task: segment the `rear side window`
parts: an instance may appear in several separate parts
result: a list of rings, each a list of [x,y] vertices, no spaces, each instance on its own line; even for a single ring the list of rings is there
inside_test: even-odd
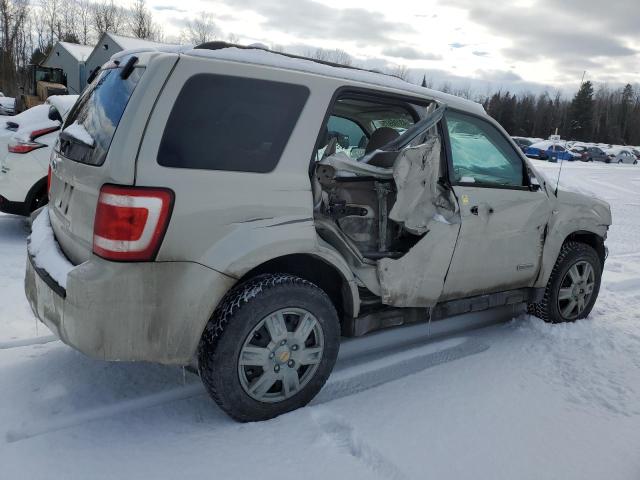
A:
[[[164,131],[158,155],[158,163],[163,166],[181,168],[265,173],[274,170],[279,160],[309,95],[309,91],[305,86],[262,80],[211,74],[198,74],[187,81],[179,94]]]
[[[120,120],[130,98],[143,73],[144,68],[135,68],[125,80],[120,77],[121,68],[110,68],[103,70],[77,101],[69,114],[60,137],[60,152],[65,157],[78,162],[98,166],[103,164]]]

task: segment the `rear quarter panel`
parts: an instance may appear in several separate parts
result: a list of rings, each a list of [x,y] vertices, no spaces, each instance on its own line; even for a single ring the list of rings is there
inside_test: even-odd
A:
[[[157,261],[194,261],[236,278],[265,261],[285,254],[320,252],[313,220],[313,202],[308,170],[316,138],[336,85],[327,80],[319,81],[308,75],[265,67],[183,56],[166,86],[150,120],[138,158],[136,184],[143,186],[168,187],[175,192],[175,202],[169,227],[158,255]],[[160,142],[173,105],[184,84],[192,75],[206,73],[262,79],[307,86],[310,94],[276,168],[270,173],[260,173],[162,167],[157,161]]]

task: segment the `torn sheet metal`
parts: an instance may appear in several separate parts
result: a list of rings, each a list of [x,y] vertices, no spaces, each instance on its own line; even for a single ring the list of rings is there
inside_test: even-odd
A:
[[[460,228],[460,212],[452,191],[439,184],[441,143],[439,136],[432,136],[423,144],[403,150],[394,165],[394,178],[397,188],[397,199],[389,215],[390,219],[401,224],[403,228],[415,235],[425,235],[404,256],[398,259],[385,258],[378,262],[378,276],[380,280],[382,303],[400,307],[429,307],[436,304],[442,294],[445,279],[451,260]]]
[[[428,224],[429,230],[421,240],[401,258],[395,259],[386,258],[378,261],[378,277],[380,282],[382,303],[399,307],[430,307],[436,304],[440,297],[443,290],[445,277],[452,257],[461,223],[444,223],[433,220]]]
[[[442,186],[438,182],[440,171],[441,142],[439,136],[432,136],[423,144],[403,150],[394,164],[393,175],[397,189],[397,199],[389,215],[390,219],[402,225],[408,231],[413,234],[420,235],[428,231],[428,224],[433,220],[443,221],[451,224],[457,212],[457,204],[450,190]]]

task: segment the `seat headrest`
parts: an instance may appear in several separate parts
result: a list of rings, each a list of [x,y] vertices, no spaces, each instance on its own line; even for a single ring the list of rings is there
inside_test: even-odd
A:
[[[392,141],[398,138],[400,135],[396,130],[390,127],[382,127],[377,129],[372,133],[368,143],[365,149],[365,155],[380,148]]]

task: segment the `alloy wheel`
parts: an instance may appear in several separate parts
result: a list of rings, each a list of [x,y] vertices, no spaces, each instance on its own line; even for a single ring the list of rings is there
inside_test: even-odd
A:
[[[595,273],[592,265],[588,262],[583,260],[577,262],[569,268],[561,282],[558,294],[558,309],[563,317],[568,320],[572,320],[577,319],[580,315],[585,310],[591,299],[595,284]]]
[[[272,313],[263,319],[254,327],[245,340],[238,359],[238,373],[241,385],[245,392],[255,400],[266,403],[275,403],[288,399],[304,388],[313,377],[323,357],[324,339],[322,328],[315,316],[305,309],[297,308],[285,308]]]

